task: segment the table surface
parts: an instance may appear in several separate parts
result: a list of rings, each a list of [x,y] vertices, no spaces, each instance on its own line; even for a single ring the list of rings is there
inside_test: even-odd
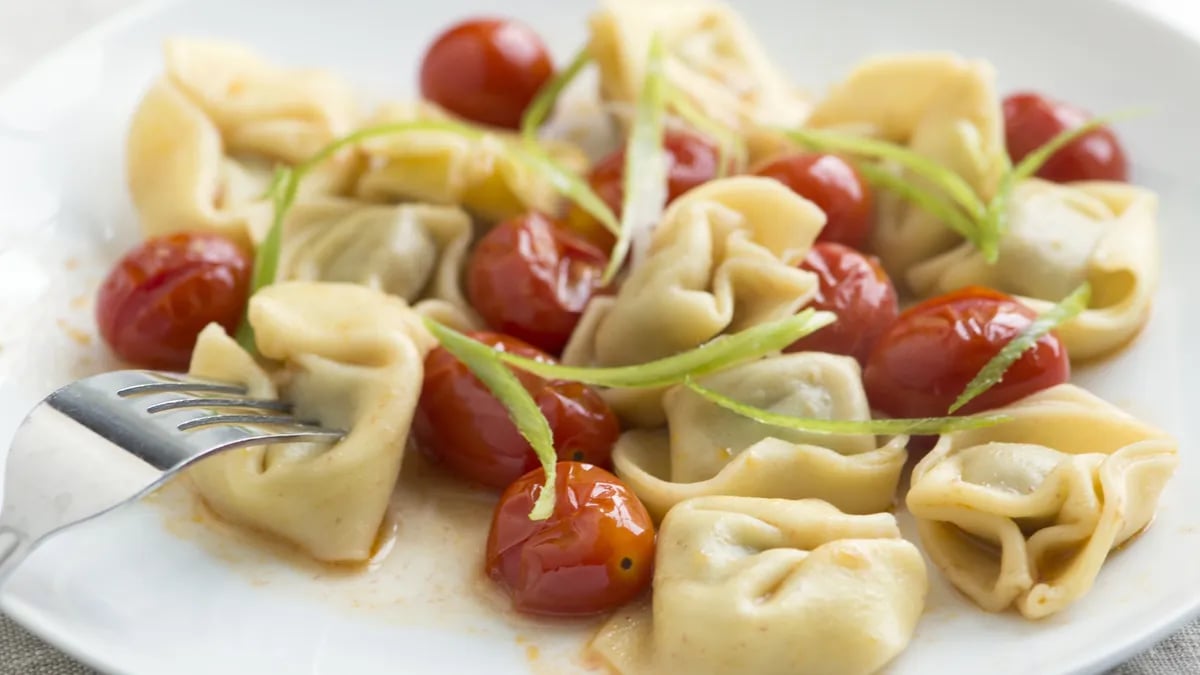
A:
[[[0,3],[0,86],[60,44],[87,28],[134,4],[138,0],[39,0],[32,2],[6,0]],[[84,675],[95,672],[79,664],[24,630],[6,617],[0,616],[0,675]],[[1178,633],[1120,667],[1110,671],[1109,675],[1182,675],[1186,673],[1200,673],[1200,621],[1196,621]],[[1190,29],[1200,36],[1200,3],[1196,0],[1142,0],[1137,3],[1144,9]]]

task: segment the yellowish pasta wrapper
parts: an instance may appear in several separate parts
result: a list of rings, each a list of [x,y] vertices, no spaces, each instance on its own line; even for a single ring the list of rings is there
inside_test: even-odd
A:
[[[744,672],[759,675],[865,675],[877,672],[908,645],[923,610],[928,584],[924,561],[915,546],[902,539],[892,514],[848,515],[821,501],[722,497],[705,497],[686,501],[673,508],[659,530],[652,598],[617,612],[593,641],[592,648],[619,675],[721,675]]]
[[[1064,383],[1000,409],[1014,419],[998,426],[947,434],[914,469],[906,506],[916,519],[925,552],[953,584],[986,611],[1001,611],[1013,606],[1026,618],[1037,619],[1062,611],[1090,590],[1109,552],[1146,527],[1154,515],[1160,495],[1178,463],[1178,444],[1163,432],[1141,422],[1078,387]]]
[[[423,357],[436,343],[404,301],[363,286],[350,284],[287,282],[267,287],[251,298],[249,316],[261,354],[282,364],[269,373],[214,323],[203,331],[194,350],[190,373],[200,377],[244,384],[252,396],[270,398],[280,396],[294,404],[297,415],[349,433],[335,445],[291,444],[233,450],[198,463],[186,472],[203,499],[222,518],[290,541],[320,561],[359,562],[369,558],[398,476],[423,377]]]
[[[761,424],[715,405],[684,386],[676,386],[663,396],[666,429],[626,431],[619,439],[612,456],[616,472],[638,496],[653,517],[661,520],[675,504],[691,498],[717,495],[824,500],[849,513],[872,513],[890,509],[906,458],[907,437],[898,436],[880,445],[873,435],[825,435],[808,433]],[[804,352],[767,358],[702,378],[703,385],[738,401],[783,414],[824,419],[870,420],[870,410],[861,383],[859,366],[852,358],[816,352]]]
[[[908,273],[909,287],[922,296],[934,296],[976,283],[1014,294],[1038,312],[1045,312],[1086,280],[1091,285],[1092,295],[1088,309],[1056,329],[1073,359],[1088,359],[1108,354],[1130,341],[1147,321],[1161,272],[1157,219],[1157,196],[1148,190],[1119,182],[1083,182],[1061,185],[1031,178],[1016,187],[1009,212],[1009,229],[1001,241],[998,262],[989,265],[975,248],[966,243],[911,268]]]

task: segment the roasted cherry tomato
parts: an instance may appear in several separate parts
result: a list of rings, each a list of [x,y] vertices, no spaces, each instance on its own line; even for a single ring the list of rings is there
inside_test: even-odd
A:
[[[444,348],[438,346],[426,357],[423,387],[413,425],[418,447],[428,456],[464,478],[495,488],[503,488],[539,464],[532,448],[516,429],[504,407],[460,361]],[[549,423],[560,459],[583,461],[608,466],[612,447],[621,431],[615,414],[595,390],[581,383],[545,379],[514,368],[516,375],[537,403]],[[472,337],[503,351],[549,362],[554,360],[543,352],[515,338],[492,333],[475,333]]]
[[[795,153],[774,160],[757,170],[756,175],[773,178],[814,203],[826,213],[827,222],[816,240],[835,242],[859,249],[863,248],[868,238],[871,223],[873,199],[870,188],[857,169],[839,156],[814,153]]]
[[[818,277],[819,283],[817,294],[808,307],[834,312],[838,317],[836,322],[792,344],[786,351],[820,351],[851,356],[864,365],[873,346],[897,318],[898,302],[896,290],[877,259],[840,244],[829,242],[821,242],[814,245],[801,264],[801,268],[814,272]]]
[[[588,302],[600,287],[600,279],[609,258],[605,253],[563,225],[541,214],[531,213],[511,219],[496,226],[477,245],[470,259],[467,274],[467,290],[471,304],[494,330],[517,337],[551,353],[561,352]]]
[[[649,514],[634,494],[617,476],[595,466],[576,462],[557,463],[556,502],[553,513],[547,520],[531,521],[528,516],[546,477],[541,467],[525,475],[508,487],[496,507],[486,549],[486,569],[491,578],[506,586],[517,610],[533,614],[563,616],[587,615],[612,610],[637,596],[650,584],[655,550],[655,533]]]
[[[466,119],[483,124],[514,129],[518,128],[524,111],[540,89],[553,75],[554,68],[546,46],[532,29],[516,21],[501,19],[475,19],[459,23],[437,37],[424,56],[420,71],[420,84],[423,97]]]
[[[110,272],[100,288],[97,299],[96,318],[101,335],[118,356],[136,366],[172,370],[186,370],[199,332],[211,322],[219,323],[229,331],[235,330],[243,314],[247,298],[251,265],[250,257],[233,242],[218,235],[205,233],[176,233],[145,241],[125,255]]]
[[[1003,103],[1007,150],[1012,161],[1016,163],[1064,131],[1075,128],[1089,121],[1091,115],[1079,108],[1068,104],[1051,100],[1037,93],[1017,93],[1006,98]],[[1101,127],[1082,136],[1056,151],[1035,175],[1050,181],[1065,182],[1088,180],[1126,181],[1128,177],[1126,154],[1114,132],[1109,127]]]
[[[664,133],[663,146],[668,158],[668,203],[692,188],[712,180],[717,176],[720,159],[720,151],[712,142],[701,136],[686,132],[669,130]],[[623,187],[625,151],[621,148],[598,162],[592,169],[588,177],[589,184],[599,197],[619,216],[622,207],[624,191]],[[578,209],[573,209],[570,220],[572,226],[604,250],[610,250],[615,238],[598,223]]]
[[[1010,341],[1022,332],[1037,317],[1035,312],[1007,294],[980,287],[968,287],[921,303],[904,311],[873,349],[864,372],[864,382],[869,399],[875,408],[894,417],[921,417],[946,415],[949,407],[981,369]],[[1053,331],[1042,337],[1007,370],[1002,380],[959,410],[957,414],[967,414],[999,407],[1041,390],[1067,381],[1070,369],[1067,351]]]

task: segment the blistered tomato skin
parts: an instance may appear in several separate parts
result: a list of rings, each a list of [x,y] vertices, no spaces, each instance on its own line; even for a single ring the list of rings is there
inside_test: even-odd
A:
[[[801,268],[815,273],[819,281],[818,292],[808,307],[832,312],[837,315],[837,321],[793,343],[785,351],[819,351],[851,356],[864,365],[874,345],[895,320],[898,313],[897,291],[877,259],[837,243],[821,242],[814,245],[801,264]]]
[[[1074,106],[1051,100],[1039,94],[1026,92],[1010,95],[1003,102],[1007,151],[1014,164],[1064,131],[1078,127],[1090,120],[1092,115]],[[1055,153],[1037,172],[1037,176],[1056,183],[1089,180],[1128,181],[1128,168],[1126,154],[1115,134],[1109,127],[1100,127],[1071,142]]]
[[[423,386],[413,424],[413,432],[418,446],[424,454],[462,478],[485,486],[501,489],[540,464],[533,450],[517,430],[504,407],[460,361],[444,348],[438,346],[426,356]],[[615,414],[594,389],[581,383],[549,380],[515,369],[515,374],[536,402],[549,423],[560,459],[584,461],[602,466],[610,464],[611,450],[621,430]],[[547,354],[517,339],[493,333],[474,333],[471,337],[504,351],[547,362],[554,361]]]
[[[864,372],[864,385],[873,408],[894,417],[925,417],[946,415],[950,406],[980,370],[1010,341],[1022,332],[1036,317],[1036,313],[1010,296],[986,288],[968,287],[921,303],[903,312],[872,351]],[[1068,353],[1054,332],[1042,337],[1006,371],[1003,380],[961,408],[956,414],[971,414],[1002,406],[1049,387],[1066,382],[1070,372]]]
[[[252,263],[248,254],[232,241],[218,235],[205,233],[175,233],[145,241],[126,254],[112,269],[102,284],[97,297],[96,318],[100,334],[117,355],[134,366],[177,371],[186,370],[199,332],[211,322],[220,323],[229,333],[235,330],[245,310]]]
[[[862,249],[869,236],[872,218],[873,198],[870,187],[854,166],[836,155],[816,153],[794,153],[775,159],[756,171],[756,175],[775,179],[814,203],[826,213],[827,221],[816,241],[840,243],[855,249]]]
[[[537,213],[530,213],[506,221],[493,228],[476,246],[468,263],[467,290],[471,304],[494,331],[514,336],[550,353],[561,353],[590,299],[601,287],[600,281],[609,256],[559,222]]]
[[[610,472],[579,462],[562,462],[557,465],[556,502],[553,514],[544,521],[531,521],[528,517],[546,476],[540,468],[520,478],[504,492],[496,508],[486,548],[486,572],[508,590],[518,611],[545,616],[585,616],[612,610],[640,595],[650,584],[655,548],[655,533],[650,516],[632,491]]]
[[[663,145],[668,161],[668,203],[691,189],[716,178],[720,160],[720,151],[712,142],[696,134],[668,129],[664,134]],[[623,184],[624,176],[625,150],[621,148],[597,162],[589,174],[588,181],[594,192],[607,204],[614,214],[619,216],[623,204],[624,192]],[[603,250],[610,250],[615,240],[611,233],[580,210],[572,209],[571,225]]]
[[[461,22],[439,35],[427,50],[420,67],[420,86],[423,97],[464,118],[482,124],[511,129],[518,129],[523,113],[538,91],[553,76],[554,68],[548,51],[538,34],[523,24],[513,20],[480,18]]]

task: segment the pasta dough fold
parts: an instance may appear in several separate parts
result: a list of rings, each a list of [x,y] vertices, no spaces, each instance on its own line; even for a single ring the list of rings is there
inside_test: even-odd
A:
[[[285,223],[278,272],[280,280],[324,281],[357,283],[398,296],[410,303],[418,313],[452,312],[461,318],[454,324],[473,323],[475,315],[463,293],[461,279],[472,234],[472,224],[469,216],[459,208],[424,204],[374,205],[346,199],[322,198],[299,203],[290,211]]]
[[[715,180],[692,190],[673,202],[652,234],[644,261],[635,259],[633,269],[615,296],[592,299],[565,349],[562,360],[567,364],[605,366],[639,364],[691,349],[719,335],[794,314],[810,300],[817,288],[816,276],[797,267],[825,223],[824,215],[816,206],[770,178],[736,177]],[[663,421],[659,392],[610,392],[608,399],[625,422],[639,426],[657,426]]]
[[[685,387],[677,385],[664,396],[667,429],[625,431],[612,453],[615,469],[656,519],[662,519],[674,505],[689,498],[714,495],[824,499],[845,512],[872,513],[890,509],[905,460],[907,437],[895,437],[880,447],[872,435],[819,435],[763,425],[715,405]],[[870,411],[861,383],[859,365],[852,358],[816,352],[804,352],[767,358],[702,378],[701,384],[736,400],[784,414],[827,419],[870,420]]]
[[[659,530],[652,599],[618,612],[596,637],[592,648],[620,675],[721,675],[741,672],[759,675],[857,675],[877,672],[907,646],[922,612],[928,585],[924,561],[915,546],[902,539],[892,514],[848,515],[821,501],[706,496],[684,502],[672,509]]]
[[[839,128],[861,132],[903,145],[960,175],[985,203],[992,196],[1009,165],[1003,135],[1003,118],[994,86],[994,69],[987,62],[966,60],[953,54],[916,53],[880,56],[865,60],[817,106],[807,124],[820,128]],[[876,223],[872,231],[872,246],[893,279],[903,279],[904,272],[913,265],[949,249],[961,241],[961,237],[936,218],[889,191],[878,192]],[[917,176],[904,172],[905,181],[936,189]]]
[[[762,156],[779,145],[779,139],[769,126],[794,127],[802,123],[812,105],[773,63],[742,18],[726,4],[704,0],[668,0],[649,3],[634,0],[605,0],[592,18],[590,47],[601,72],[601,95],[607,100],[632,105],[639,97],[645,76],[647,55],[653,35],[662,40],[666,55],[665,70],[668,81],[709,116],[746,139],[752,158]]]
[[[1001,425],[945,435],[914,470],[906,505],[917,521],[925,552],[955,586],[986,610],[999,612],[1013,605],[1027,618],[1036,619],[1061,611],[1089,591],[1109,552],[1146,527],[1154,515],[1161,492],[1178,463],[1177,443],[1162,432],[1139,421],[1083,390],[1065,383],[1000,409],[1014,419]]]
[[[366,140],[362,147],[367,157],[367,167],[356,187],[357,194],[365,199],[410,201],[459,206],[488,222],[498,221],[530,211],[557,213],[561,202],[559,192],[544,175],[513,156],[513,149],[520,139],[512,133],[489,131],[477,140],[447,131],[418,129]],[[430,103],[388,104],[375,115],[369,125],[445,120],[449,117]],[[565,141],[546,141],[540,143],[552,158],[567,169],[580,173],[586,169],[587,160],[581,150]]]
[[[1086,280],[1093,288],[1089,308],[1057,329],[1073,359],[1087,359],[1107,354],[1131,340],[1146,322],[1160,274],[1156,195],[1142,188],[1115,182],[1084,182],[1061,185],[1032,178],[1016,186],[1009,211],[1009,229],[1001,240],[999,260],[990,266],[975,248],[966,243],[911,268],[907,276],[910,287],[921,296],[933,296],[972,284],[984,285],[1017,295],[1026,304],[1043,313]]]
[[[357,122],[355,101],[346,85],[322,71],[282,69],[269,64],[247,49],[228,43],[178,39],[165,44],[166,74],[149,89],[133,115],[126,146],[126,179],[146,237],[181,231],[215,231],[248,245],[253,233],[264,231],[271,219],[271,205],[263,199],[276,163],[292,164],[304,160],[331,141],[350,131]],[[348,187],[356,167],[352,153],[345,153],[315,170],[301,186],[302,195],[338,192]]]
[[[361,561],[369,559],[399,471],[422,381],[424,356],[435,343],[404,301],[352,284],[289,282],[268,286],[251,298],[249,316],[262,355],[283,364],[269,373],[214,323],[202,332],[194,352],[190,373],[199,377],[245,384],[252,396],[273,398],[279,395],[293,403],[299,417],[319,420],[324,426],[347,430],[347,435],[335,445],[289,444],[233,450],[198,463],[186,471],[205,502],[224,519],[284,538],[321,561]]]

